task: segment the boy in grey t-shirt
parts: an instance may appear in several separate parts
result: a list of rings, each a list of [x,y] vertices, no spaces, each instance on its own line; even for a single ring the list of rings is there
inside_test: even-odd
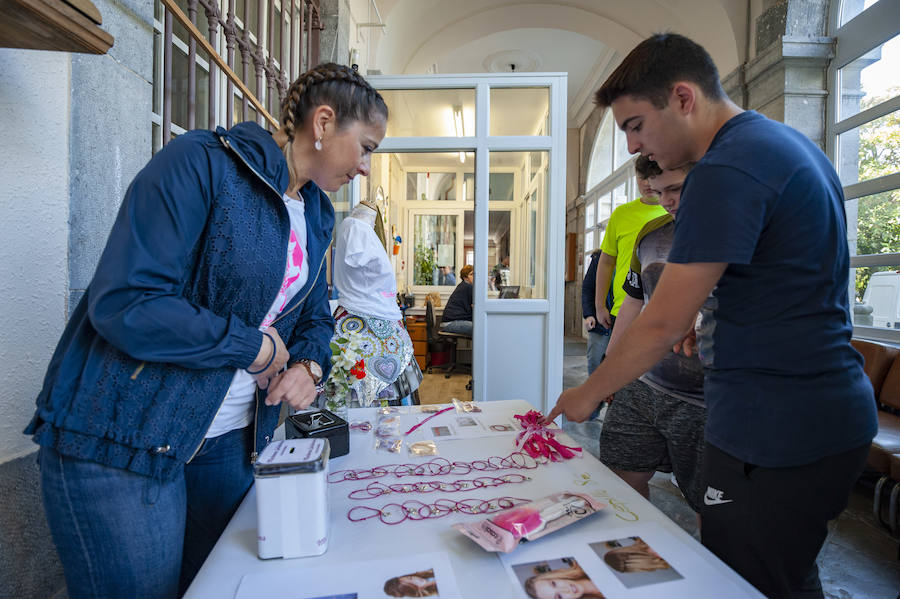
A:
[[[703,397],[703,368],[698,357],[671,352],[644,375],[618,392],[607,413],[600,439],[601,460],[640,493],[649,498],[649,480],[656,471],[673,472],[680,488],[692,509],[699,513],[702,504],[705,487],[701,479],[706,413]],[[674,235],[674,217],[679,205],[681,188],[690,166],[663,171],[654,165],[654,173],[649,177],[650,184],[668,214],[648,222],[636,238],[631,268],[623,287],[627,295],[621,307],[618,321],[607,352],[614,353],[613,346],[652,295],[664,267]]]

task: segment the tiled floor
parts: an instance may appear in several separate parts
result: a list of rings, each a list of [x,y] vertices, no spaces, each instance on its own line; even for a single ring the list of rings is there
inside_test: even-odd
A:
[[[448,379],[443,372],[436,369],[431,373],[425,372],[419,387],[419,400],[421,404],[435,404],[450,403],[453,397],[462,400],[472,400],[472,391],[465,388],[472,376],[467,372],[453,372]]]
[[[828,536],[819,556],[818,561],[823,588],[828,599],[900,599],[900,562],[898,558],[898,541],[876,522],[872,513],[872,484],[860,483],[852,494],[849,507],[838,519],[830,523]],[[669,475],[657,474],[651,481],[651,501],[660,509],[692,535],[699,538],[694,514],[685,502],[676,486],[670,482]],[[565,345],[563,389],[575,387],[586,379],[585,343],[576,339],[567,339]],[[600,427],[600,423],[575,424],[567,422],[563,428],[587,450],[596,456]]]

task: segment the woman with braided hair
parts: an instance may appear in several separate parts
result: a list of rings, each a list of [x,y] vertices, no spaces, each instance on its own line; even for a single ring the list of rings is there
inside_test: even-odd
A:
[[[151,160],[130,184],[93,279],[72,315],[48,367],[34,418],[25,431],[38,443],[45,511],[65,571],[69,597],[175,597],[184,592],[252,483],[251,463],[272,437],[282,402],[303,409],[315,399],[315,385],[330,369],[329,342],[334,324],[328,308],[324,261],[334,222],[334,211],[324,191],[335,191],[359,173],[368,175],[371,154],[385,135],[387,108],[382,98],[355,70],[325,63],[298,77],[283,102],[280,129],[273,135],[250,121],[215,131],[190,131],[173,140]]]

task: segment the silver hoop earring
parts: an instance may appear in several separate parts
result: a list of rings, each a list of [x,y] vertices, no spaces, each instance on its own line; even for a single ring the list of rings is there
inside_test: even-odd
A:
[[[314,147],[317,151],[321,151],[322,149],[322,145],[321,138],[315,140]]]

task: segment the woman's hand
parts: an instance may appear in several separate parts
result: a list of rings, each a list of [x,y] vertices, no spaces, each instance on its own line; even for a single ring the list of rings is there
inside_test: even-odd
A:
[[[592,330],[597,324],[597,320],[593,316],[589,316],[584,319],[584,323],[585,327],[588,331]]]
[[[274,341],[274,348],[272,342],[264,335],[262,339],[262,343],[257,357],[247,370],[252,371],[256,371],[265,366],[272,357],[273,350],[275,354],[268,367],[263,371],[253,375],[260,389],[265,389],[268,387],[270,380],[274,378],[285,365],[290,357],[289,353],[277,330],[273,326],[262,331],[271,336]]]
[[[274,378],[269,387],[265,403],[270,406],[285,402],[295,410],[304,409],[310,406],[315,399],[317,394],[314,382],[308,370],[304,365],[297,363],[292,366]]]

